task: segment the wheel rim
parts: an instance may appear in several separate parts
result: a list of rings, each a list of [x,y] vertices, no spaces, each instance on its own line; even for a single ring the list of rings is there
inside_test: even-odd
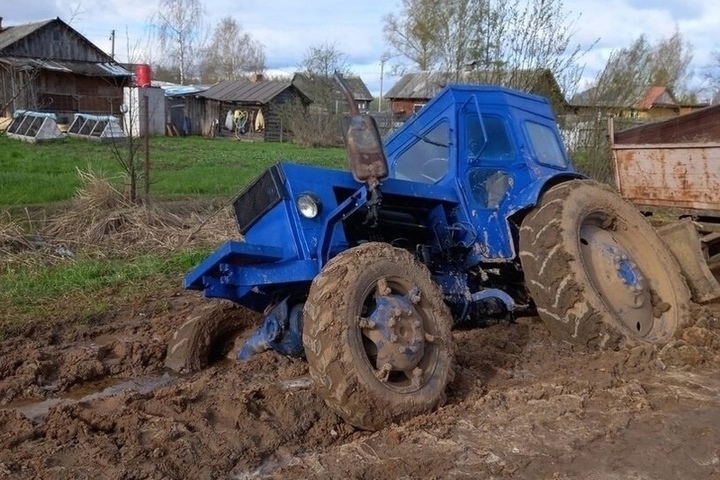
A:
[[[416,286],[408,286],[401,279],[381,278],[365,297],[362,314],[359,319],[357,332],[362,344],[366,362],[376,379],[388,388],[399,393],[408,393],[416,391],[423,387],[431,377],[437,361],[437,348],[434,344],[436,331],[431,317],[432,313],[427,313],[422,305],[422,293]]]
[[[654,332],[655,322],[651,293],[645,276],[628,249],[623,245],[622,238],[618,233],[601,227],[606,223],[591,218],[584,223],[580,230],[580,250],[584,267],[593,286],[611,312],[623,327],[634,336],[644,338],[651,336]]]

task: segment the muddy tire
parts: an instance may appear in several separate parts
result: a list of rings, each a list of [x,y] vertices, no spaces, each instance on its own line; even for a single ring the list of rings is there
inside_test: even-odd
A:
[[[610,188],[591,181],[575,180],[554,187],[546,192],[539,203],[525,218],[520,229],[520,257],[527,287],[536,305],[539,314],[551,331],[563,339],[594,348],[612,348],[643,343],[666,344],[689,319],[690,294],[676,261],[649,223],[635,207],[621,198]]]
[[[408,252],[383,243],[368,243],[344,252],[331,260],[313,282],[304,309],[303,341],[311,375],[324,401],[349,423],[361,429],[376,430],[394,422],[432,411],[444,403],[446,386],[452,380],[454,356],[451,328],[453,320],[438,288],[431,280],[429,271]],[[395,313],[383,342],[379,329],[369,318],[377,320],[383,301],[400,302],[401,308],[391,308]],[[415,349],[415,359],[402,355],[393,358],[394,353],[405,348]]]
[[[238,333],[249,327],[250,323],[247,318],[247,310],[229,302],[216,300],[207,303],[193,311],[186,321],[176,329],[168,345],[165,361],[165,367],[180,373],[189,373],[199,371],[224,355]]]

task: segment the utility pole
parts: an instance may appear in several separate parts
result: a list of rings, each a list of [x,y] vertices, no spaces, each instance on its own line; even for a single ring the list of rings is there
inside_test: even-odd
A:
[[[387,55],[382,55],[380,61],[381,61],[380,82],[380,92],[378,106],[378,112],[382,112],[383,92],[384,70],[384,65],[385,63],[388,59]]]
[[[113,30],[115,29],[111,30],[111,34],[110,38],[111,42],[111,56],[114,61],[115,57],[115,30]]]

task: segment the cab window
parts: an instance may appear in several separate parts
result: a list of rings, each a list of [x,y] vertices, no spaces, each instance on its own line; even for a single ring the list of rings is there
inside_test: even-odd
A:
[[[482,124],[479,115],[474,114],[466,117],[466,145],[467,153],[470,158],[480,158],[494,160],[504,160],[513,158],[515,155],[515,150],[504,121],[500,117],[489,115],[483,115],[482,120]],[[485,128],[485,132],[483,132],[483,123]]]
[[[539,162],[546,165],[562,169],[567,168],[567,162],[563,147],[560,143],[554,130],[548,126],[533,122],[527,121],[526,127],[531,144]]]
[[[395,178],[416,181],[424,183],[435,183],[447,174],[449,167],[450,143],[450,131],[448,122],[443,121],[421,136],[407,149],[399,155],[395,165]]]

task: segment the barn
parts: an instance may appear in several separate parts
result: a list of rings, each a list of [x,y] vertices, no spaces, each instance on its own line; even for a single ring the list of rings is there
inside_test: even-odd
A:
[[[15,110],[21,109],[55,113],[59,123],[70,123],[74,113],[109,114],[119,115],[123,99],[123,87],[131,85],[132,74],[117,63],[108,55],[59,18],[14,26],[4,26],[0,16],[0,116],[11,116]]]

